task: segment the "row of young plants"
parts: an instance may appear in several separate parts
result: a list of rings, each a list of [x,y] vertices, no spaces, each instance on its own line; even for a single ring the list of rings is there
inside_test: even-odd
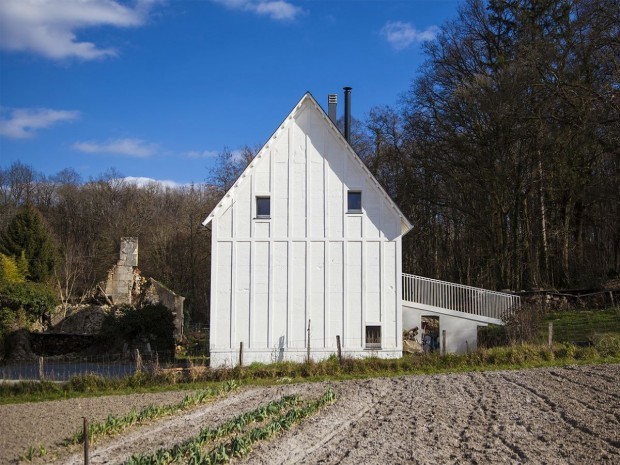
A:
[[[322,407],[334,401],[336,396],[334,392],[330,387],[319,399],[312,401],[305,401],[298,395],[288,396],[261,406],[254,410],[240,415],[214,428],[207,427],[202,429],[197,436],[167,449],[160,449],[152,454],[134,455],[123,465],[162,465],[175,464],[208,465],[227,463],[233,458],[245,456],[256,442],[268,439],[279,433],[289,429],[309,416],[315,413]]]
[[[237,389],[239,385],[236,381],[232,380],[226,382],[219,386],[207,388],[185,396],[180,403],[164,405],[151,405],[146,407],[139,411],[133,409],[127,414],[122,416],[110,415],[104,421],[98,422],[93,422],[88,424],[88,432],[89,440],[93,442],[104,436],[111,436],[117,434],[127,428],[134,425],[143,423],[147,421],[172,415],[191,407],[205,403],[220,395],[230,392]],[[77,431],[69,438],[65,440],[64,445],[80,444],[84,442],[84,436],[83,431]]]
[[[29,446],[24,453],[20,456],[20,460],[30,462],[36,458],[43,457],[47,455],[47,451],[46,447],[42,444],[36,446]]]

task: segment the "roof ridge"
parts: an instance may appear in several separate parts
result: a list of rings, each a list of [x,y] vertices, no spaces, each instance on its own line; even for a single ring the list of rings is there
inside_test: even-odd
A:
[[[402,226],[401,231],[403,235],[407,233],[413,227],[400,209],[371,172],[351,145],[344,137],[340,131],[325,111],[314,97],[311,92],[307,91],[305,93],[284,119],[277,127],[249,164],[235,181],[202,223],[203,226],[207,226],[215,216],[216,212],[225,205],[226,199],[230,198],[233,191],[238,187],[240,180],[248,175],[253,169],[257,159],[262,158],[264,151],[269,148],[272,143],[293,118],[294,113],[299,110],[303,104],[305,100],[309,99],[315,108],[321,112],[323,118],[339,140],[362,168],[367,176],[371,179],[380,193],[394,209],[400,217]]]

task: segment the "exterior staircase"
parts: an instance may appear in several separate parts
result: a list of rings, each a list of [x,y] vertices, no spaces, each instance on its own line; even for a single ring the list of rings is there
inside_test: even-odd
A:
[[[460,317],[486,324],[504,325],[506,320],[521,304],[520,296],[427,278],[409,274],[403,273],[402,298],[404,306],[410,306],[437,313]]]

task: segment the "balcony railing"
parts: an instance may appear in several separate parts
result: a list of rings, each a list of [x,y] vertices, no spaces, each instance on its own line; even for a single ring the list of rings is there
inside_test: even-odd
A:
[[[499,292],[422,277],[403,273],[403,301],[407,301],[480,316],[504,320],[520,305],[520,296]]]

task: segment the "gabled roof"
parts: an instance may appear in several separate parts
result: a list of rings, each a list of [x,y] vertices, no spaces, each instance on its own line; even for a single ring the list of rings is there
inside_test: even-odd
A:
[[[413,228],[411,224],[366,166],[358,155],[331,120],[310,92],[306,92],[293,109],[263,146],[243,172],[208,216],[202,223],[203,226],[207,226],[219,211],[223,211],[231,204],[234,192],[244,180],[255,168],[256,164],[260,162],[262,158],[266,156],[269,148],[281,133],[287,129],[291,122],[295,117],[303,108],[307,104],[311,105],[321,113],[324,121],[340,142],[348,153],[359,165],[374,184],[378,190],[384,197],[400,218],[401,222],[401,234],[404,235]]]

